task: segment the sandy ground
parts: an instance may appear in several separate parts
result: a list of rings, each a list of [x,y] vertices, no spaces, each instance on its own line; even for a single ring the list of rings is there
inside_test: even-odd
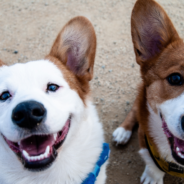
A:
[[[0,0],[0,58],[8,64],[20,62],[24,62],[43,58],[49,51],[56,36],[64,24],[71,18],[78,15],[83,15],[91,20],[95,28],[98,41],[94,78],[91,83],[93,92],[94,103],[96,104],[100,118],[104,125],[106,141],[109,142],[112,149],[110,163],[108,169],[108,175],[107,184],[138,184],[141,175],[144,169],[144,164],[137,152],[139,148],[136,128],[128,145],[116,148],[111,141],[113,131],[125,118],[130,109],[135,98],[137,85],[140,81],[139,67],[135,61],[132,45],[130,31],[130,16],[135,0],[45,0],[13,0]],[[184,0],[158,0],[170,16],[181,37],[184,38]],[[176,178],[166,175],[165,180],[165,184],[183,184],[184,180]]]

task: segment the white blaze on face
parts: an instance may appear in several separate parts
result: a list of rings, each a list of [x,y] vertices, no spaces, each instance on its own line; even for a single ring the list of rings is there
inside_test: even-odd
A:
[[[84,106],[82,101],[77,92],[71,89],[69,85],[64,78],[61,71],[51,62],[47,60],[41,60],[29,62],[25,64],[17,64],[10,66],[4,66],[0,68],[0,94],[5,91],[9,91],[12,97],[4,102],[0,102],[0,130],[3,135],[10,140],[16,142],[19,140],[19,131],[16,125],[14,125],[11,119],[12,111],[16,105],[22,102],[29,100],[33,100],[42,103],[47,111],[47,114],[45,123],[48,128],[49,133],[55,133],[61,130],[63,126],[64,126],[71,113],[75,117],[79,116]],[[61,87],[55,92],[46,92],[47,85],[51,83],[56,84]]]
[[[159,106],[159,108],[168,127],[170,132],[176,137],[182,139],[184,139],[184,131],[182,130],[181,123],[181,119],[184,115],[184,94],[182,94],[176,98],[168,100],[163,103]]]

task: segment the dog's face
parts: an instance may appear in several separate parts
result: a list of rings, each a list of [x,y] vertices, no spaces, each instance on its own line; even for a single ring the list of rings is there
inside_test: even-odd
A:
[[[178,35],[171,21],[164,10],[153,0],[138,0],[134,8],[132,15],[132,38],[137,62],[141,67],[141,73],[146,89],[146,96],[148,103],[148,110],[151,107],[152,114],[158,114],[155,117],[154,124],[149,125],[148,131],[157,144],[159,151],[163,157],[176,162],[184,166],[184,44],[182,40]]]
[[[50,53],[44,60],[32,61],[25,64],[17,64],[10,66],[1,65],[0,70],[0,130],[1,152],[7,155],[7,160],[13,153],[18,157],[14,157],[25,166],[23,167],[33,170],[42,170],[48,168],[56,159],[62,150],[62,146],[70,146],[70,138],[75,137],[75,133],[79,127],[78,126],[85,107],[85,101],[89,93],[89,82],[92,78],[96,44],[96,39],[94,30],[90,22],[85,17],[76,17],[68,22],[60,32],[52,48]]]

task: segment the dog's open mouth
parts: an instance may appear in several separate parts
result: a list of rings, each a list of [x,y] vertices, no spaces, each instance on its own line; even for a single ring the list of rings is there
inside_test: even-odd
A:
[[[16,143],[9,141],[5,136],[4,138],[7,143],[11,149],[12,150],[16,153],[21,160],[24,166],[29,169],[32,170],[42,170],[48,168],[53,162],[56,159],[57,155],[57,150],[63,143],[68,133],[70,126],[71,117],[69,117],[62,130],[57,133],[48,135],[33,135]]]
[[[178,163],[184,165],[184,140],[179,139],[172,134],[169,130],[167,125],[163,117],[162,120],[162,127],[166,136],[168,139],[170,144],[173,157]]]

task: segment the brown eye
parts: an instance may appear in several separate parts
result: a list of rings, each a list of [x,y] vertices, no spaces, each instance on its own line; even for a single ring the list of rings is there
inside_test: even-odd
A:
[[[180,74],[177,73],[175,73],[170,75],[167,77],[168,83],[169,81],[169,84],[177,86],[183,85],[183,81],[184,83],[183,78]]]
[[[48,91],[54,92],[58,90],[57,89],[60,87],[58,85],[54,84],[48,84],[47,88],[47,92]]]
[[[4,92],[0,95],[0,101],[5,101],[12,96],[10,94],[8,91],[6,91]]]

